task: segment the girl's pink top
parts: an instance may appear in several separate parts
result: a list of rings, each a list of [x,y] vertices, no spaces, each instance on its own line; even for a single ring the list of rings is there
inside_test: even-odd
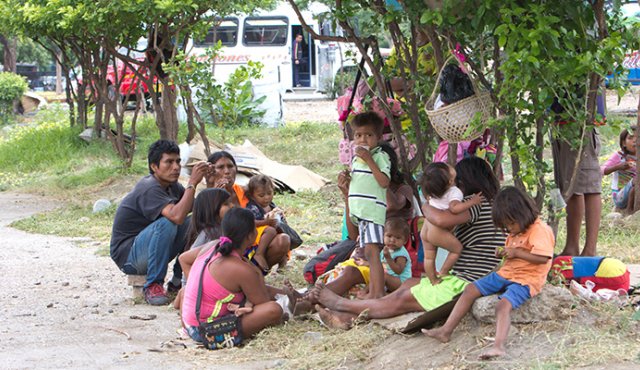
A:
[[[222,287],[212,276],[206,267],[204,273],[200,313],[200,322],[205,322],[220,317],[224,316],[230,313],[227,307],[229,303],[241,304],[245,297],[243,293],[233,293]],[[196,327],[199,325],[196,316],[196,305],[200,278],[206,258],[211,254],[211,250],[197,257],[192,267],[184,292],[182,311],[182,319],[185,324]],[[222,256],[216,251],[209,264]],[[232,255],[240,258],[237,252],[233,250]]]
[[[634,165],[630,169],[622,171],[616,171],[612,173],[611,187],[612,191],[616,192],[621,189],[632,179],[636,176],[636,169]],[[605,169],[618,165],[624,162],[633,162],[635,165],[636,157],[632,155],[626,155],[620,151],[617,151],[612,154],[604,164],[600,168],[603,176]]]

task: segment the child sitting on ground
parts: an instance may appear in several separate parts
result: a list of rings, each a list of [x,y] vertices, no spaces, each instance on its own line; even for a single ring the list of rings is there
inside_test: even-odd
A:
[[[258,238],[257,247],[253,256],[249,256],[254,263],[266,274],[269,270],[271,266],[267,260],[267,251],[272,245],[281,242],[274,239],[279,232],[277,227],[278,221],[283,219],[283,211],[273,203],[274,187],[272,180],[268,176],[262,175],[256,175],[251,178],[247,186],[247,195],[249,199],[246,209],[250,210],[254,215],[258,232]],[[287,254],[279,262],[279,269],[283,268],[287,262]]]
[[[636,126],[621,131],[619,143],[620,145],[620,150],[613,153],[605,163],[601,167],[601,174],[606,175],[613,174],[611,183],[612,197],[616,208],[630,214],[634,212],[634,207],[635,193],[633,185],[633,181],[636,177]]]
[[[422,329],[423,333],[442,342],[448,342],[453,331],[472,306],[475,300],[481,297],[502,292],[496,307],[496,329],[495,342],[491,348],[481,353],[480,358],[487,359],[505,355],[505,345],[510,325],[510,311],[515,309],[540,292],[545,282],[551,266],[555,241],[551,228],[538,218],[539,212],[532,200],[526,193],[514,187],[506,187],[499,192],[494,201],[492,212],[492,218],[495,226],[509,231],[505,247],[496,249],[496,256],[504,258],[504,264],[498,270],[466,286],[463,293],[443,327],[430,330]]]
[[[411,259],[408,252],[404,246],[409,238],[410,231],[408,223],[403,218],[391,218],[386,221],[384,235],[384,247],[380,254],[380,259],[384,269],[384,275],[385,285],[387,292],[391,292],[397,289],[405,281],[411,277]],[[354,261],[355,265],[361,266],[360,270],[363,276],[369,277],[368,267],[365,271],[364,266],[369,266],[369,262],[359,259]],[[350,264],[347,260],[347,265],[354,265]]]
[[[358,225],[360,248],[364,248],[365,256],[370,265],[370,271],[369,298],[378,298],[384,296],[384,273],[380,258],[380,252],[383,246],[384,226],[386,214],[386,190],[390,183],[390,160],[388,154],[383,151],[379,144],[383,134],[384,123],[381,117],[374,112],[365,112],[354,116],[350,124],[353,128],[355,154],[351,166],[351,179],[349,187],[348,202],[350,220],[353,226]]]
[[[448,210],[454,214],[459,214],[468,210],[472,207],[481,203],[482,198],[479,192],[463,203],[463,192],[455,185],[456,171],[452,166],[441,162],[435,162],[428,165],[421,179],[422,191],[431,206],[443,210]],[[433,285],[439,284],[441,276],[447,275],[459,257],[462,250],[462,243],[453,235],[452,230],[447,230],[431,224],[426,219],[420,232],[423,243],[425,273]],[[435,268],[435,263],[437,247],[442,247],[449,252],[438,274]]]

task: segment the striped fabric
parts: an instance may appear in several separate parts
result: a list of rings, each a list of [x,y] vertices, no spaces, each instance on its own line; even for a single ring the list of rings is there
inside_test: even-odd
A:
[[[386,213],[386,189],[381,187],[376,180],[370,168],[363,160],[355,156],[352,162],[351,179],[348,198],[351,220],[355,225],[360,220],[368,221],[380,225],[384,225]],[[390,158],[379,146],[371,150],[372,157],[382,173],[389,177],[390,175]]]
[[[210,316],[207,320],[207,322],[211,323],[212,322],[219,317],[224,304],[228,304],[230,302],[235,298],[235,294],[231,293],[229,295],[222,299],[216,301],[214,308],[211,315]]]
[[[504,231],[496,228],[493,224],[491,216],[492,204],[484,200],[480,205],[473,206],[470,210],[471,216],[469,223],[460,225],[454,230],[454,234],[459,240],[463,246],[462,253],[452,269],[452,273],[461,279],[468,282],[472,282],[486,275],[496,267],[501,260],[495,256],[496,247],[504,247],[507,236]]]

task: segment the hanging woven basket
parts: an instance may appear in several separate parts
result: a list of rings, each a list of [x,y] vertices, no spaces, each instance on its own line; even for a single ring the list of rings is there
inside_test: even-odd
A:
[[[480,92],[474,80],[470,74],[470,77],[475,93],[474,95],[434,110],[434,104],[442,71],[447,64],[451,57],[440,71],[432,94],[425,106],[427,115],[434,129],[442,138],[450,143],[456,143],[464,141],[469,141],[477,138],[484,132],[487,122],[494,115],[494,110],[491,98],[490,93],[485,91]],[[470,130],[471,124],[475,117],[479,119],[478,124],[474,125],[474,129]]]

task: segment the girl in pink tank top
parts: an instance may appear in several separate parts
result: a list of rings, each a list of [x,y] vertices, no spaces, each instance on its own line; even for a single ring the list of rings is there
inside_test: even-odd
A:
[[[243,302],[245,297],[242,292],[236,293],[232,293],[220,285],[208,272],[208,266],[204,270],[200,322],[210,321],[226,315],[230,313],[227,307],[229,303],[239,304]],[[187,325],[197,327],[198,323],[195,312],[200,277],[205,261],[210,254],[215,253],[209,264],[209,265],[222,256],[216,251],[206,251],[208,252],[198,256],[192,267],[190,275],[186,285],[182,310],[182,316],[183,322]],[[240,258],[239,254],[235,250],[230,253],[235,257]],[[217,244],[217,241],[211,242]]]
[[[238,329],[243,339],[249,337],[266,327],[281,323],[283,308],[274,301],[274,295],[266,285],[261,273],[252,263],[241,257],[242,253],[253,244],[257,234],[254,216],[250,211],[242,208],[232,208],[226,212],[222,220],[222,237],[203,246],[190,269],[184,293],[181,317],[186,330],[190,337],[197,341],[203,341],[199,329],[200,323],[210,322],[221,317],[234,314],[239,317]],[[202,280],[202,288],[198,318],[196,312],[198,304],[198,292]],[[246,302],[247,306],[241,309],[236,308]]]

